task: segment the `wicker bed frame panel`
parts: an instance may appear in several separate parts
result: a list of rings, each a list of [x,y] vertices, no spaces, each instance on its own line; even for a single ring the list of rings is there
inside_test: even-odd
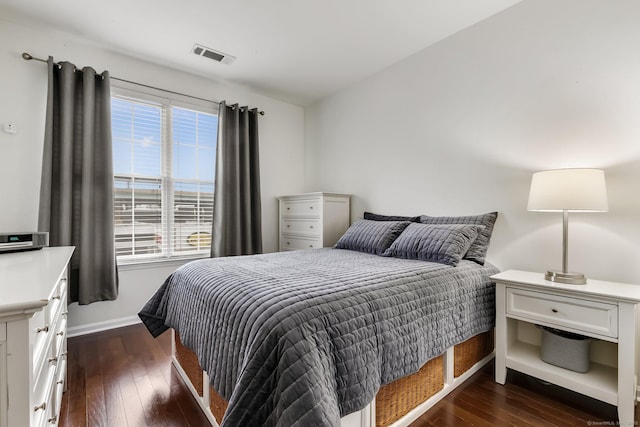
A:
[[[381,387],[377,394],[375,399],[376,423],[377,427],[387,426],[401,418],[421,403],[425,401],[430,397],[434,395],[444,387],[444,356],[439,356],[429,361],[417,372],[411,375],[399,379]]]
[[[454,346],[454,377],[458,377],[468,370],[479,361],[493,352],[494,348],[494,331],[493,329],[487,332],[479,334],[458,345]]]
[[[376,396],[375,410],[376,414],[376,427],[388,426],[397,421],[419,405],[443,389],[446,376],[444,354],[429,361],[417,373],[399,379],[380,388]],[[494,330],[477,335],[453,347],[454,367],[454,377],[459,377],[481,360],[492,353],[494,348]],[[199,395],[203,397],[203,382],[204,374],[199,365],[196,355],[181,343],[178,333],[174,331],[175,341],[175,354],[177,360]],[[209,386],[209,408],[219,425],[228,406],[227,401]]]
[[[221,396],[210,386],[210,409],[216,421],[220,424],[228,406],[228,402]]]
[[[196,354],[183,345],[177,332],[174,334],[175,338],[175,356],[180,365],[183,369],[197,392],[199,396],[203,396],[203,376],[204,372],[200,366]]]

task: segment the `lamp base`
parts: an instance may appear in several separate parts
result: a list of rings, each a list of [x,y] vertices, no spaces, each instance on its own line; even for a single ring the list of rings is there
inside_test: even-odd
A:
[[[553,271],[548,271],[545,275],[545,280],[561,283],[568,284],[572,284],[581,285],[586,284],[586,277],[581,273],[572,273]]]

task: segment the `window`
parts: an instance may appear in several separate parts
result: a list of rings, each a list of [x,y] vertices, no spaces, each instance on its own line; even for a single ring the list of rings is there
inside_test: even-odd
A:
[[[114,220],[116,253],[119,262],[131,262],[187,256],[200,256],[209,254],[211,242],[216,140],[218,119],[213,105],[191,105],[175,100],[144,94],[115,90],[111,100],[112,114],[113,159],[114,177]]]

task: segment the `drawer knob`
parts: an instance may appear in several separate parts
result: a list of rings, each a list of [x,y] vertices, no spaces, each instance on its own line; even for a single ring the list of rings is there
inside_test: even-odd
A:
[[[64,380],[58,380],[56,383],[56,384],[61,385],[64,383]]]
[[[313,248],[313,245],[311,244],[308,246],[311,248]]]
[[[62,336],[64,335],[64,331],[61,331],[56,334],[58,336]]]
[[[54,300],[58,299],[58,301],[61,297],[61,295],[59,294],[51,298]]]
[[[62,316],[67,316],[68,314],[68,312],[64,311],[66,312],[62,312],[61,315]]]
[[[57,416],[55,416],[49,419],[48,420],[49,423],[52,424],[56,424],[57,420]]]
[[[52,357],[54,358],[49,358],[48,361],[48,363],[57,363],[58,359],[58,357]]]
[[[287,245],[290,245],[290,242],[286,242]]]
[[[34,406],[34,412],[37,412],[39,410],[45,410],[47,406],[45,401],[43,403],[37,406]]]
[[[309,209],[313,209],[313,206],[310,206]]]
[[[290,207],[287,207],[287,210],[290,210]]]
[[[314,228],[313,225],[309,225],[311,226],[308,228],[313,229]]]
[[[553,307],[551,311],[554,313],[558,313],[558,310],[554,308]]]
[[[36,333],[40,333],[43,332],[47,333],[49,331],[49,327],[50,326],[46,325],[45,326],[41,328],[37,328],[36,331]]]
[[[288,223],[287,225],[287,228],[291,227]]]

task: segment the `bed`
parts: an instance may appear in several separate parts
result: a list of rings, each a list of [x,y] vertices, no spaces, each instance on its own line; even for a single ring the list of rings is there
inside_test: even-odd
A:
[[[495,290],[489,277],[499,271],[494,265],[460,259],[453,265],[346,249],[320,249],[194,261],[181,267],[170,276],[140,312],[140,317],[154,337],[171,328],[174,335],[174,363],[214,425],[231,426],[269,425],[282,426],[356,426],[405,425],[464,380],[492,357],[495,310]]]

